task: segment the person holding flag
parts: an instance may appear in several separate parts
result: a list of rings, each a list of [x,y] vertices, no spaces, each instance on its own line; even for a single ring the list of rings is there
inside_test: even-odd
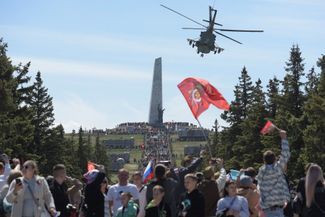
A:
[[[281,147],[282,149],[280,158],[277,162],[276,155],[270,150],[266,151],[263,156],[264,161],[264,165],[260,168],[257,177],[258,186],[257,187],[260,193],[260,206],[263,210],[266,216],[267,217],[282,217],[284,208],[286,203],[290,200],[290,195],[287,183],[285,179],[284,172],[287,163],[290,157],[290,153],[289,144],[287,138],[287,133],[283,130],[279,130],[279,134],[281,138]],[[267,130],[271,126],[269,122],[266,124],[268,125]],[[270,132],[268,130],[261,132]]]

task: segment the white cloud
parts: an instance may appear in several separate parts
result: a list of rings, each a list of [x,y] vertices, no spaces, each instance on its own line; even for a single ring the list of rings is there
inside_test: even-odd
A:
[[[174,52],[176,50],[184,50],[185,48],[184,44],[175,43],[162,37],[148,38],[143,36],[140,38],[128,35],[127,36],[121,35],[106,35],[90,34],[66,32],[61,32],[56,30],[35,28],[31,27],[16,26],[0,25],[0,31],[4,32],[10,36],[23,35],[26,40],[29,39],[38,43],[47,42],[54,42],[60,46],[66,46],[87,49],[109,52],[115,55],[123,53],[131,54],[144,54],[164,56],[184,57],[184,53]],[[189,57],[192,55],[186,55],[185,56]]]
[[[99,110],[101,109],[96,108],[79,96],[75,94],[68,93],[61,101],[54,99],[55,119],[55,124],[62,124],[66,132],[70,132],[74,129],[78,129],[81,125],[84,128],[90,129],[94,127],[99,128],[107,128],[108,124],[113,122],[107,114],[110,112],[103,112]]]
[[[139,69],[130,68],[117,65],[88,62],[77,61],[69,60],[42,58],[33,57],[29,58],[25,57],[13,57],[14,62],[26,62],[31,61],[33,69],[39,70],[46,73],[50,73],[58,75],[62,74],[65,75],[74,75],[82,77],[106,78],[115,79],[140,80],[148,80],[152,78],[151,72],[144,72]]]

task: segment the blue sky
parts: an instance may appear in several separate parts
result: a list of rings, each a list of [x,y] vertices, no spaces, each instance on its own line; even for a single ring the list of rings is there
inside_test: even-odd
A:
[[[209,80],[225,97],[230,102],[233,98],[233,89],[238,80],[241,69],[245,65],[254,81],[260,77],[265,87],[268,80],[274,76],[283,78],[285,62],[289,56],[289,50],[292,45],[298,43],[305,59],[306,71],[316,64],[317,58],[324,54],[325,22],[325,2],[321,0],[215,0],[203,0],[199,1],[179,0],[106,1],[61,0],[57,1],[23,1],[13,0],[2,2],[0,10],[0,35],[9,45],[8,53],[14,63],[32,61],[31,71],[33,76],[40,70],[47,88],[54,101],[56,123],[62,123],[68,132],[81,126],[88,128],[111,128],[122,122],[131,121],[147,121],[148,115],[154,59],[161,56],[163,63],[163,97],[165,112],[164,121],[195,121],[176,85],[186,77],[195,76]],[[198,21],[208,18],[208,5],[214,5],[218,10],[217,21],[223,24],[225,28],[249,28],[264,29],[265,33],[228,33],[228,35],[242,42],[241,46],[224,38],[217,37],[217,43],[226,50],[219,55],[210,54],[202,58],[197,55],[194,49],[189,46],[186,39],[198,37],[200,31],[182,30],[181,27],[197,27],[195,24],[161,7],[160,4],[164,4]],[[208,111],[201,115],[200,119],[204,127],[210,128],[217,117],[220,122],[220,111],[211,106]]]

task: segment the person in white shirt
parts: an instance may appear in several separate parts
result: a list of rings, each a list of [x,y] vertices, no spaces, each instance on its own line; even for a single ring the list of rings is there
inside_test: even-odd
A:
[[[122,206],[121,199],[121,194],[124,192],[129,192],[132,196],[134,202],[139,203],[139,195],[137,187],[133,184],[128,183],[129,176],[129,172],[125,169],[120,169],[118,175],[119,182],[116,184],[110,187],[110,188],[107,195],[109,203],[110,212],[111,216],[112,216],[116,217],[118,208]]]
[[[145,217],[145,208],[147,204],[146,196],[147,188],[144,184],[143,186],[142,176],[141,172],[135,172],[132,176],[133,183],[136,185],[139,193],[139,212],[137,217]]]
[[[10,163],[9,162],[9,157],[5,154],[0,155],[1,159],[5,164],[4,165],[1,161],[0,164],[0,190],[7,184],[7,180],[11,171]]]

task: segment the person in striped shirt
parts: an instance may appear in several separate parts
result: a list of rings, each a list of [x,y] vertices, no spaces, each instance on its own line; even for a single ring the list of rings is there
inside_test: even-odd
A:
[[[283,217],[283,209],[285,205],[290,199],[290,195],[288,187],[284,175],[284,171],[287,163],[290,157],[290,153],[289,144],[287,138],[287,133],[283,130],[279,130],[279,134],[281,138],[281,153],[280,157],[278,161],[276,159],[276,155],[271,151],[266,151],[263,156],[264,161],[264,165],[260,168],[257,176],[258,188],[260,195],[260,206],[264,212],[267,217]]]

